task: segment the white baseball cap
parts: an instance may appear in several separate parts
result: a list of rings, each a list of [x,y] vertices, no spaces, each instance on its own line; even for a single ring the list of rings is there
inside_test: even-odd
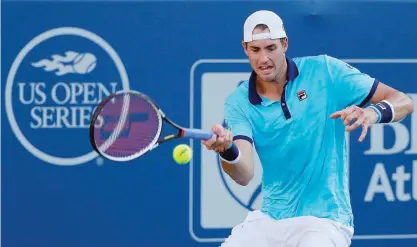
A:
[[[249,16],[246,20],[244,24],[244,42],[250,42],[255,40],[264,39],[277,39],[281,38],[286,37],[286,33],[284,28],[282,19],[278,15],[271,11],[264,10],[260,10],[255,12]],[[259,24],[263,24],[269,27],[270,32],[268,33],[253,34],[253,29]]]

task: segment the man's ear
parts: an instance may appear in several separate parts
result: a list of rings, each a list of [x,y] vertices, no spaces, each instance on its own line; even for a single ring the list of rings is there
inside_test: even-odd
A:
[[[242,40],[242,45],[245,53],[248,57],[248,52],[247,43],[243,41]]]
[[[282,43],[284,53],[286,53],[288,48],[288,38],[286,37],[281,39],[281,45]]]

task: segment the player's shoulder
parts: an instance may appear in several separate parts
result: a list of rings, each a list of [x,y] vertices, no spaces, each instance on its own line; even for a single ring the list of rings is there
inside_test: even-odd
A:
[[[249,80],[244,80],[240,82],[239,82],[237,86],[232,92],[228,94],[225,101],[226,105],[238,106],[242,106],[246,103],[249,102],[248,89],[249,91]]]
[[[297,66],[299,71],[305,75],[314,76],[321,75],[321,76],[325,75],[329,75],[329,79],[334,72],[334,71],[338,71],[341,69],[356,69],[341,59],[325,54],[320,54],[322,55],[309,56],[297,57],[293,58],[293,60]],[[308,72],[304,74],[303,72]]]
[[[306,69],[311,68],[317,68],[315,67],[320,66],[327,67],[329,62],[335,59],[337,59],[326,54],[321,54],[319,55],[306,56],[296,57],[292,58],[293,62],[294,61],[298,68],[302,68]]]

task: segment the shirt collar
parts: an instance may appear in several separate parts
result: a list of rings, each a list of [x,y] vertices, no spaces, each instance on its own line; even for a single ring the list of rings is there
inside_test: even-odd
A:
[[[256,74],[253,70],[252,72],[249,81],[249,86],[248,90],[249,94],[249,101],[254,105],[263,103],[262,102],[262,100],[259,94],[257,93],[256,88]],[[294,80],[299,74],[299,72],[297,66],[294,61],[290,58],[286,56],[287,66],[287,82],[290,81]]]

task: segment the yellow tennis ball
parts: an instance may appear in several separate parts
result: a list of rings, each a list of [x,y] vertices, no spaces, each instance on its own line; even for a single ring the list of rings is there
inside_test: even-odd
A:
[[[180,144],[175,147],[173,151],[173,157],[176,163],[181,164],[185,164],[189,162],[191,160],[192,156],[192,150],[188,145],[184,144]]]

